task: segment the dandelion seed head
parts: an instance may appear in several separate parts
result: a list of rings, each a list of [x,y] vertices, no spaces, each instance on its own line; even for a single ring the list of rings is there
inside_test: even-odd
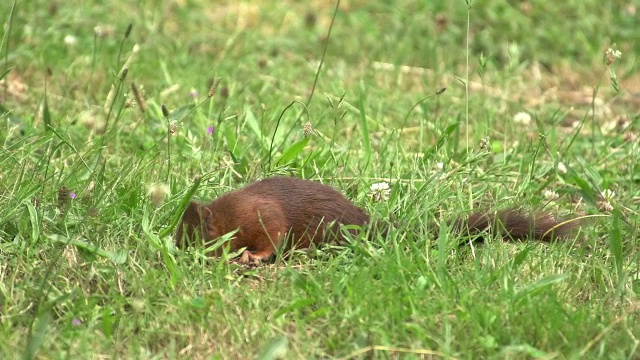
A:
[[[530,114],[526,112],[519,112],[514,115],[513,120],[515,123],[524,125],[528,125],[530,124],[532,119]]]
[[[148,195],[152,203],[156,206],[160,205],[170,194],[170,189],[168,185],[159,183],[152,183],[148,188]]]

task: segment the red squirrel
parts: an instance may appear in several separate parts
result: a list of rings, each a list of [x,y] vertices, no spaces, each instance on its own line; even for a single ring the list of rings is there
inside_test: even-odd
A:
[[[230,240],[230,252],[246,248],[239,260],[244,263],[256,263],[271,257],[279,247],[283,250],[307,248],[311,245],[343,238],[339,224],[363,226],[369,223],[370,219],[363,209],[359,208],[332,187],[313,181],[287,177],[271,177],[253,183],[243,188],[225,194],[208,204],[191,202],[184,212],[176,233],[175,239],[177,247],[185,247],[198,237],[208,246],[225,234],[237,230]],[[512,209],[492,214],[479,212],[473,213],[466,219],[460,219],[453,222],[453,229],[459,232],[466,229],[471,235],[492,228],[511,238],[518,239],[532,238],[547,241],[567,234],[572,227],[572,223],[561,223],[549,215],[531,215]],[[222,246],[211,252],[218,257],[222,252]]]

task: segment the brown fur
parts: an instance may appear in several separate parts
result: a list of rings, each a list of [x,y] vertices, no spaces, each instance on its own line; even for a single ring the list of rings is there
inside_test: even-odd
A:
[[[206,244],[229,232],[238,229],[230,245],[230,251],[236,251],[246,246],[248,252],[243,253],[243,262],[263,260],[271,255],[284,244],[284,250],[309,247],[313,243],[320,243],[339,236],[339,224],[357,225],[362,226],[369,221],[368,215],[361,209],[355,206],[341,194],[331,187],[312,181],[283,177],[274,177],[253,183],[241,189],[227,193],[207,205],[192,202],[185,211],[176,235],[177,244],[181,246],[194,237],[198,229],[202,226],[201,237]],[[221,254],[221,249],[214,254]]]
[[[477,234],[489,230],[502,234],[504,239],[522,240],[531,238],[543,241],[551,241],[556,238],[567,236],[575,227],[576,222],[569,222],[565,223],[557,220],[552,214],[544,213],[531,214],[515,209],[500,210],[495,214],[484,212],[471,213],[467,219],[460,219],[455,222],[454,229],[460,232],[466,232],[470,234]]]
[[[242,254],[241,262],[258,262],[273,255],[277,249],[305,248],[314,243],[333,241],[342,237],[339,224],[363,226],[369,222],[369,216],[360,208],[354,205],[340,193],[331,187],[312,181],[286,177],[274,177],[255,182],[241,189],[227,193],[207,205],[191,202],[184,213],[176,234],[176,244],[180,247],[184,247],[199,236],[206,246],[225,234],[237,230],[230,242],[230,250],[235,251],[246,247],[246,251]],[[472,213],[467,220],[454,221],[454,227],[458,232],[479,233],[488,229],[500,231],[503,235],[516,239],[535,238],[548,241],[555,237],[566,235],[572,226],[565,224],[561,225],[550,215],[529,215],[516,210],[499,211],[495,216],[485,213]],[[212,255],[220,255],[223,248],[218,248]]]

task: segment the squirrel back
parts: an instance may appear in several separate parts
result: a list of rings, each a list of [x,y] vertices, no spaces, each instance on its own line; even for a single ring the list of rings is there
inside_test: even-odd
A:
[[[243,188],[225,194],[208,204],[191,202],[183,214],[175,238],[177,247],[184,247],[199,238],[208,246],[227,233],[237,230],[230,241],[230,252],[245,248],[240,262],[258,262],[273,255],[277,249],[305,248],[313,244],[343,239],[339,224],[363,226],[370,222],[369,216],[335,189],[317,182],[287,177],[273,177],[255,182]],[[457,233],[480,234],[487,230],[498,232],[506,239],[535,239],[547,241],[569,234],[575,223],[561,223],[550,214],[530,214],[512,208],[492,214],[487,212],[477,212],[453,222],[453,228]],[[220,255],[223,248],[217,248],[212,255]]]
[[[361,208],[357,207],[336,190],[331,187],[312,181],[286,177],[272,177],[251,184],[238,190],[227,193],[208,204],[190,203],[184,213],[176,235],[176,244],[182,246],[194,239],[197,233],[206,244],[231,231],[238,230],[230,245],[232,252],[246,247],[242,262],[255,262],[269,257],[280,247],[287,249],[308,247],[313,243],[321,243],[341,236],[339,224],[364,226],[369,221],[369,217]],[[219,256],[221,250],[214,253]]]

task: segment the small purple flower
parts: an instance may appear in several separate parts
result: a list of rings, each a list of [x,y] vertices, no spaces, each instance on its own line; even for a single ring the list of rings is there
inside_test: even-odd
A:
[[[75,199],[77,196],[78,195],[74,192],[71,192],[69,195],[71,199]]]
[[[82,323],[82,321],[76,318],[73,318],[71,322],[72,325],[75,326],[80,326]]]
[[[199,94],[197,90],[193,89],[191,89],[190,93],[189,91],[189,96],[193,98],[199,97],[198,96]]]
[[[209,126],[206,131],[207,131],[208,136],[209,135],[213,135],[214,131],[215,131],[215,127],[213,126]]]

